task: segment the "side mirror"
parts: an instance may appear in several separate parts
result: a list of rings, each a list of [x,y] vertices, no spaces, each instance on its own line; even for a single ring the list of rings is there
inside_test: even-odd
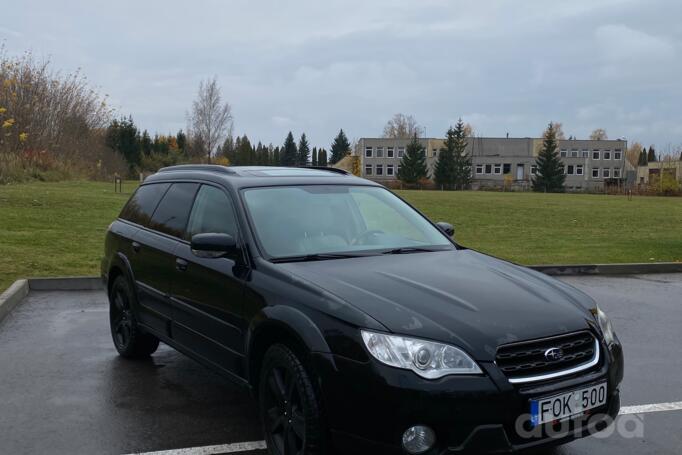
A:
[[[237,243],[234,237],[228,234],[218,233],[203,233],[192,236],[191,243],[191,247],[192,253],[199,257],[208,258],[214,258],[230,256],[234,256],[237,252]]]
[[[453,226],[446,222],[444,222],[440,221],[442,222],[437,222],[436,225],[440,230],[450,237],[454,236],[455,231]]]

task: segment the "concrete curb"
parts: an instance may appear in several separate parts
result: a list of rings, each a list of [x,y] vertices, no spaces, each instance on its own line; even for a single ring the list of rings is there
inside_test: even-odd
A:
[[[102,290],[104,287],[101,277],[85,276],[79,277],[66,277],[44,278],[28,278],[28,285],[30,290],[43,290],[47,291],[56,290],[72,291],[83,290]]]
[[[670,262],[666,263],[634,263],[612,264],[594,264],[560,265],[541,265],[527,266],[530,268],[548,275],[627,275],[669,273],[682,273],[682,262]]]
[[[0,322],[9,314],[11,310],[19,304],[29,292],[28,280],[24,279],[16,280],[4,293],[0,294]]]

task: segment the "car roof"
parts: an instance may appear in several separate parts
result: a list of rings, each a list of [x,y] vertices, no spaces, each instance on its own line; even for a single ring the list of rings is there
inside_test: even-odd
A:
[[[147,178],[144,183],[179,180],[205,180],[228,185],[236,189],[249,187],[299,185],[304,184],[357,185],[382,186],[374,182],[357,177],[341,169],[325,167],[295,167],[273,166],[228,166],[201,164],[190,164],[165,167]]]

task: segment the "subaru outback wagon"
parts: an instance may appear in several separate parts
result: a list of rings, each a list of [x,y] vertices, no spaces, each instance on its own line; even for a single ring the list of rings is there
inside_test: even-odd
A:
[[[589,296],[543,274],[464,248],[452,240],[453,226],[433,222],[383,186],[334,169],[186,165],[165,168],[146,179],[108,229],[102,271],[110,301],[110,325],[115,347],[123,357],[150,356],[164,342],[250,390],[258,399],[267,447],[271,454],[374,453],[442,454],[466,451],[497,452],[564,443],[607,427],[618,413],[623,364],[621,345],[608,319]]]

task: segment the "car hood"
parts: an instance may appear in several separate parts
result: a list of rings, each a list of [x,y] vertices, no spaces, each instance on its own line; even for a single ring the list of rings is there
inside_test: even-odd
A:
[[[592,299],[574,288],[537,272],[470,250],[447,251],[375,256],[321,261],[284,263],[277,265],[308,282],[321,287],[359,309],[385,326],[391,332],[455,344],[467,350],[476,360],[493,361],[497,345],[513,342],[549,336],[588,328],[594,322],[589,309],[595,305]]]

